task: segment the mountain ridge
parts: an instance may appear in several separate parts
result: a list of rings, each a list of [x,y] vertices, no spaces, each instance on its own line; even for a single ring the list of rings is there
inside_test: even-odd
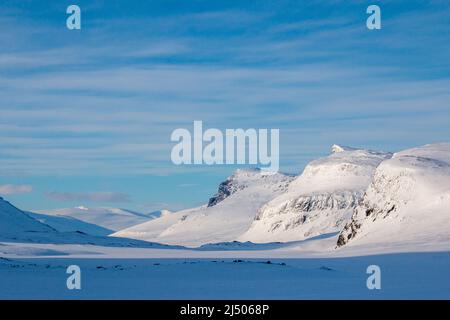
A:
[[[290,185],[287,191],[272,200],[260,208],[250,229],[237,240],[242,241],[263,242],[278,241],[295,241],[322,234],[339,231],[342,225],[350,219],[353,210],[361,200],[365,189],[369,184],[376,167],[384,160],[391,157],[390,153],[332,145],[330,155],[309,162],[304,170]]]
[[[162,219],[157,219],[118,232],[113,235],[172,244],[182,243],[189,246],[197,246],[205,243],[233,241],[249,227],[258,208],[273,197],[285,190],[293,177],[281,173],[269,174],[257,169],[239,169],[219,185],[217,193],[204,205],[196,208],[188,209],[173,213]]]
[[[433,244],[434,238],[450,239],[450,215],[448,209],[450,205],[450,143],[441,143],[437,144],[430,144],[395,153],[392,158],[381,163],[375,173],[374,178],[367,190],[361,203],[355,210],[350,221],[340,233],[337,243],[338,247],[371,242],[378,243],[426,240]]]

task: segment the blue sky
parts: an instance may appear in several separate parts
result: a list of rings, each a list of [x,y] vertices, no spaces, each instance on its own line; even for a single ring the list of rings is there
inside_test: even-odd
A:
[[[0,7],[0,190],[5,197],[24,209],[47,209],[80,205],[123,207],[147,212],[161,208],[177,209],[204,203],[215,191],[218,184],[236,168],[227,166],[174,166],[170,160],[170,133],[177,128],[191,128],[194,120],[203,120],[205,127],[224,128],[280,128],[280,160],[282,172],[299,173],[309,160],[327,154],[332,143],[394,151],[427,143],[450,140],[450,4],[447,0],[395,1],[283,1],[251,0],[229,1],[60,1],[1,1]],[[379,4],[382,11],[382,30],[370,31],[366,28],[366,7],[371,4]],[[66,7],[71,4],[80,5],[82,12],[82,29],[70,31],[66,28]]]

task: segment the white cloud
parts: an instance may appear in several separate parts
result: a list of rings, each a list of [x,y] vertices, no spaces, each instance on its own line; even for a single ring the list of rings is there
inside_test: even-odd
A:
[[[16,194],[27,193],[32,192],[33,188],[31,185],[14,185],[9,184],[5,185],[0,185],[0,195],[11,195]]]
[[[305,150],[317,150],[316,156],[338,140],[349,144],[374,143],[370,147],[396,147],[400,141],[413,145],[450,137],[450,129],[445,124],[449,117],[449,79],[445,65],[450,49],[445,33],[438,34],[434,31],[447,22],[448,10],[436,12],[415,12],[388,19],[384,25],[389,32],[375,38],[373,33],[368,33],[364,23],[350,13],[313,20],[305,16],[296,21],[271,19],[271,11],[256,13],[234,11],[192,13],[119,21],[101,20],[93,21],[96,32],[76,43],[63,41],[52,27],[40,22],[13,20],[14,14],[0,25],[4,33],[14,35],[13,40],[1,43],[12,43],[14,47],[0,54],[0,69],[7,71],[0,79],[0,175],[125,174],[167,174],[200,168],[174,168],[170,160],[170,134],[175,128],[191,126],[193,120],[203,120],[207,127],[226,128],[280,128],[282,136],[282,167],[287,163],[295,163],[304,158]],[[45,30],[45,39],[54,39],[48,47],[29,45],[40,40]]]

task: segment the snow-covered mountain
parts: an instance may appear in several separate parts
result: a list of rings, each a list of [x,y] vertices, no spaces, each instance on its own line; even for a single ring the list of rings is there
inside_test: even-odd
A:
[[[144,213],[140,213],[124,209],[114,208],[90,208],[82,206],[72,208],[68,208],[49,210],[38,210],[37,213],[53,216],[66,217],[70,217],[111,230],[116,231],[146,222],[159,216],[162,213],[159,211],[146,214]]]
[[[30,243],[37,244],[41,243],[48,244],[64,244],[93,245],[109,247],[129,247],[152,248],[165,248],[176,249],[181,247],[172,246],[172,247],[155,243],[147,242],[131,239],[117,238],[88,234],[80,230],[77,230],[76,226],[80,226],[85,229],[100,230],[94,226],[89,226],[81,221],[75,222],[67,217],[49,217],[25,212],[12,205],[12,204],[0,197],[0,247],[4,248],[0,250],[0,254],[5,251],[5,244],[1,242],[16,243]],[[59,231],[52,227],[38,220],[38,219],[47,221],[62,229],[67,229],[67,231]],[[25,253],[30,252],[35,252],[31,246],[23,252]],[[33,216],[39,217],[37,220]],[[7,245],[8,249],[11,246]]]
[[[112,246],[144,246],[159,247],[154,242],[195,247],[215,243],[228,248],[231,241],[239,241],[251,248],[256,243],[288,242],[309,239],[319,236],[330,239],[328,247],[331,251],[340,231],[337,245],[357,249],[380,248],[392,253],[393,243],[400,250],[426,246],[430,250],[450,246],[450,143],[440,143],[402,151],[394,154],[334,145],[329,156],[312,161],[298,177],[279,174],[268,174],[259,170],[239,170],[219,185],[217,193],[203,206],[172,213],[165,210],[144,214],[121,209],[82,207],[49,211],[39,214],[23,212],[0,197],[0,241],[17,241],[41,243],[61,243],[94,244]],[[149,241],[149,244],[117,237]],[[103,237],[111,232],[113,237]]]
[[[8,241],[12,240],[16,241],[33,242],[39,242],[47,240],[51,242],[59,242],[63,237],[76,239],[78,235],[85,234],[95,236],[105,236],[112,233],[112,231],[95,225],[86,223],[70,217],[56,216],[51,216],[22,211],[7,201],[0,197],[0,239]]]
[[[20,210],[7,201],[0,197],[0,239],[27,239],[37,233],[56,233],[56,230],[47,225],[36,220],[26,213]]]
[[[82,232],[86,234],[98,236],[107,236],[115,231],[90,223],[85,222],[69,216],[49,215],[42,214],[30,212],[25,212],[30,216],[42,223],[47,225],[60,232]]]
[[[160,218],[117,232],[113,236],[146,240],[170,244],[179,244],[195,246],[207,243],[231,241],[243,234],[250,226],[259,207],[286,190],[293,177],[279,173],[273,174],[267,174],[258,169],[238,170],[219,186],[217,194],[209,200],[208,205],[164,215]]]
[[[265,242],[282,241],[295,241],[326,233],[337,232],[348,222],[354,209],[362,199],[364,191],[370,183],[375,169],[381,161],[391,157],[391,153],[386,153],[333,145],[329,156],[312,161],[307,165],[302,174],[291,183],[288,190],[266,204],[258,210],[255,220],[247,232],[238,238],[239,241]]]
[[[362,245],[366,244],[382,246],[391,246],[396,243],[406,244],[435,246],[440,243],[450,243],[450,143],[441,143],[428,145],[395,153],[392,158],[381,163],[375,172],[374,179],[366,191],[363,201],[355,210],[351,222],[347,224],[338,239],[338,246],[349,245]]]
[[[166,215],[172,214],[173,213],[169,210],[164,209],[160,210],[152,211],[152,212],[148,214],[149,219],[156,219]]]

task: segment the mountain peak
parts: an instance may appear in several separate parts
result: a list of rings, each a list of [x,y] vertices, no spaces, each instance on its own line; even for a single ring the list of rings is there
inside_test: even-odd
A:
[[[36,232],[49,233],[55,232],[55,230],[49,226],[38,221],[33,218],[26,213],[12,205],[12,204],[0,197],[0,237],[3,239],[27,239],[32,234]]]
[[[261,173],[262,172],[260,168],[254,167],[256,168],[242,168],[235,170],[232,176],[239,176],[246,175],[244,176],[252,175],[256,175]]]
[[[172,211],[164,209],[162,209],[161,211],[160,209],[161,216],[168,215],[172,213]]]
[[[333,144],[331,148],[331,153],[337,153],[347,151],[353,151],[358,149],[346,146],[342,146],[337,144]]]
[[[287,175],[280,173],[274,173],[268,174],[263,170],[259,168],[242,168],[237,170],[224,181],[219,184],[218,191],[214,196],[210,198],[207,206],[212,207],[216,205],[234,193],[241,190],[245,189],[250,186],[261,184],[273,183],[277,183],[285,179],[290,179]]]

